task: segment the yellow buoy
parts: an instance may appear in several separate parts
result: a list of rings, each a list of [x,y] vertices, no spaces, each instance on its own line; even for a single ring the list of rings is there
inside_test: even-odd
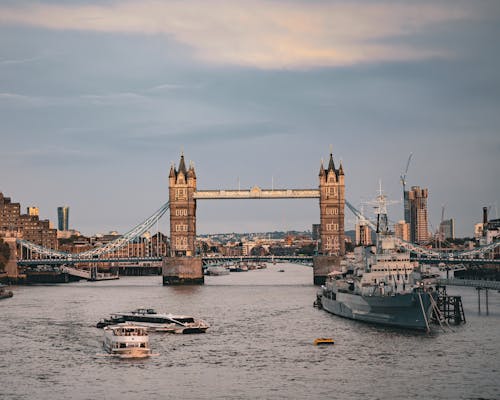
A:
[[[334,342],[332,338],[318,338],[314,340],[314,345],[321,345],[325,344],[332,345],[334,344]]]

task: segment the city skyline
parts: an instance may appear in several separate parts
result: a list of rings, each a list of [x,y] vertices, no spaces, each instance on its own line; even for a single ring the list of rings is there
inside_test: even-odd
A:
[[[326,160],[332,147],[335,162],[342,160],[345,173],[346,199],[356,206],[376,196],[379,178],[390,199],[402,199],[400,178],[410,151],[413,155],[406,184],[428,189],[429,230],[435,232],[440,225],[442,204],[446,205],[445,219],[454,218],[457,236],[473,236],[475,223],[481,222],[482,206],[490,206],[493,218],[500,193],[496,178],[499,169],[500,137],[500,59],[495,38],[500,35],[500,8],[496,3],[459,1],[389,3],[322,1],[312,5],[305,1],[255,2],[255,10],[249,13],[243,1],[218,1],[210,7],[204,2],[71,2],[6,2],[0,6],[0,114],[3,122],[0,132],[0,191],[25,207],[34,205],[40,208],[40,216],[56,223],[59,204],[71,206],[72,227],[86,234],[116,230],[123,233],[147,217],[168,200],[168,173],[172,162],[177,164],[182,150],[195,163],[199,189],[276,188],[317,188],[321,157]],[[317,200],[241,200],[198,203],[198,233],[308,229],[320,220]],[[394,221],[403,219],[403,204],[388,208]],[[346,212],[346,229],[352,229],[355,218]],[[168,231],[167,219],[160,230]]]

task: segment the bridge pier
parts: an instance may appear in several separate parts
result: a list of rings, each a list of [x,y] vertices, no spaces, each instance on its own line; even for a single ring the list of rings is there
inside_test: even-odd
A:
[[[329,273],[336,271],[340,271],[341,269],[340,265],[341,257],[333,255],[327,255],[323,256],[317,256],[313,258],[313,281],[314,285],[322,285],[324,284]]]
[[[202,266],[202,257],[167,257],[163,259],[162,265],[163,285],[193,285],[195,284],[200,285],[204,284],[204,278]]]

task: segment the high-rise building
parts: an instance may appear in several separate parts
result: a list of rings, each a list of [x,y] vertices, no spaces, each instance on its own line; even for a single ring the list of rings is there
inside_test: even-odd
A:
[[[39,208],[34,206],[29,206],[31,207],[27,207],[27,214],[30,216],[39,216]]]
[[[410,208],[410,240],[414,243],[423,243],[429,240],[427,208],[428,189],[422,189],[418,186],[413,186],[409,192],[408,197]]]
[[[410,206],[409,197],[409,191],[407,191],[405,190],[403,194],[404,194],[404,222],[410,224],[411,218]]]
[[[20,207],[20,203],[13,203],[9,197],[4,197],[3,193],[0,193],[0,232],[14,232],[18,230],[19,226]]]
[[[440,223],[440,229],[439,229],[441,237],[443,240],[450,239],[455,239],[454,224],[454,220],[452,219],[447,219],[449,220],[445,220]]]
[[[371,235],[371,231],[367,223],[363,221],[361,221],[355,225],[356,245],[357,246],[367,246],[372,245]]]
[[[312,227],[312,240],[319,240],[320,236],[320,229],[321,225],[319,224],[313,224]]]
[[[58,230],[63,231],[68,231],[69,229],[69,207],[67,206],[57,207],[58,219]]]
[[[395,235],[398,238],[405,241],[410,241],[410,224],[406,222],[403,220],[400,221],[394,225]]]
[[[320,218],[321,230],[320,234],[321,244],[321,252],[325,255],[336,255],[341,256],[345,254],[344,225],[345,192],[344,173],[341,162],[338,169],[335,168],[332,154],[331,153],[328,166],[325,170],[322,161],[319,176],[320,210]]]

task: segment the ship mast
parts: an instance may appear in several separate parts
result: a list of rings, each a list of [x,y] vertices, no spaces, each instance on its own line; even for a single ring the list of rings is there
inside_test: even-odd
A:
[[[382,183],[379,179],[379,189],[378,194],[375,200],[370,203],[374,205],[375,213],[377,215],[376,234],[376,242],[377,252],[381,252],[381,243],[380,236],[386,236],[390,234],[388,219],[387,205],[397,203],[397,201],[389,201],[383,191],[382,187]]]

